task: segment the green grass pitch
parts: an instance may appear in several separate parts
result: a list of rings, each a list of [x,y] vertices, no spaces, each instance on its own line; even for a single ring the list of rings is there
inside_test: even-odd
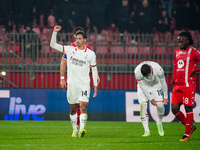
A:
[[[150,122],[149,126],[151,131],[151,137],[142,137],[143,131],[142,123],[113,122],[91,121],[87,121],[86,128],[87,134],[82,138],[71,138],[72,129],[70,121],[44,121],[40,122],[34,121],[0,121],[0,150],[155,150],[196,150],[200,149],[200,123],[195,123],[197,130],[193,134],[190,140],[191,141],[183,142],[178,141],[182,136],[184,132],[184,126],[180,123],[176,122],[168,123],[163,123],[165,134],[163,137],[159,136],[157,132],[157,128],[155,122]]]

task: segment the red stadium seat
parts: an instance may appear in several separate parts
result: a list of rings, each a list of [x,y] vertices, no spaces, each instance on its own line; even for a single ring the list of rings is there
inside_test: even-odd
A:
[[[39,27],[33,27],[33,31],[37,33],[38,34],[40,34],[41,33]]]
[[[148,46],[142,46],[138,47],[138,52],[139,50],[138,54],[141,55],[149,55],[150,51],[150,47]]]
[[[195,44],[199,44],[200,43],[200,39],[199,32],[200,31],[196,30],[195,30],[193,35],[192,33],[193,39]]]
[[[152,49],[152,54],[155,55],[160,55],[158,56],[164,55],[168,55],[166,51],[166,47],[164,46],[158,46],[157,48],[157,46]]]
[[[52,53],[50,46],[48,41],[44,41],[43,44],[41,53],[42,51],[43,54],[48,53],[46,54],[51,53]]]
[[[4,53],[3,47],[3,43],[1,41],[0,43],[0,54]]]
[[[137,56],[139,52],[138,51],[138,47],[132,46],[131,46],[127,48],[127,51],[128,55],[136,55]]]
[[[121,55],[125,54],[125,48],[122,46],[111,46],[110,48],[111,54],[117,55]]]
[[[6,49],[13,51],[13,53],[17,54],[21,54],[22,53],[21,48],[21,46],[19,44],[12,41],[8,42],[10,43],[7,43],[6,47],[8,48]]]
[[[108,53],[107,46],[96,46],[95,51],[97,56],[98,55],[106,55]]]
[[[42,41],[50,41],[52,32],[53,32],[53,28],[43,28],[42,33]]]
[[[182,32],[183,31],[178,30],[174,30],[174,33],[173,40],[176,44],[177,40],[178,34]]]

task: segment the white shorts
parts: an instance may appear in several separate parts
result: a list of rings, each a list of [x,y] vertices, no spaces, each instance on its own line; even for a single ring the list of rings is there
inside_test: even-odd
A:
[[[90,92],[90,87],[80,87],[72,85],[69,85],[68,83],[67,94],[67,99],[70,105],[71,104],[78,104],[79,102],[80,101],[89,102]]]
[[[152,95],[153,95],[154,100],[157,101],[163,101],[163,92],[160,85],[155,86],[146,88],[147,91]],[[137,95],[139,103],[141,103],[149,100],[148,99],[145,95],[144,95],[142,90],[138,84],[137,86]]]

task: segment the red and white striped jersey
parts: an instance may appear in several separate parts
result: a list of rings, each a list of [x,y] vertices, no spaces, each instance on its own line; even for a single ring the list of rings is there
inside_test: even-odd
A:
[[[189,83],[195,81],[194,76],[190,77],[191,74],[194,69],[196,68],[198,61],[200,61],[200,52],[194,48],[190,46],[185,50],[183,50],[179,49],[175,51],[175,57],[173,62],[174,66],[173,71],[173,79],[175,80],[175,84],[185,84],[187,88],[189,85]]]

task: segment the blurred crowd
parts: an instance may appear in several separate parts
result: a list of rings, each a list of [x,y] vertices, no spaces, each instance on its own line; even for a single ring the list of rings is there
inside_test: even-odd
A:
[[[118,30],[120,34],[126,32],[131,33],[148,33],[159,32],[163,33],[176,30],[186,29],[191,30],[200,30],[200,0],[0,0],[0,25],[4,27],[6,32],[20,32],[21,27],[25,29],[28,24],[32,23],[34,25],[32,26],[49,27],[53,25],[48,22],[49,16],[55,18],[55,24],[58,24],[62,26],[62,32],[69,33],[67,32],[72,32],[74,26],[80,26],[91,33],[95,32],[101,33],[103,29]]]

